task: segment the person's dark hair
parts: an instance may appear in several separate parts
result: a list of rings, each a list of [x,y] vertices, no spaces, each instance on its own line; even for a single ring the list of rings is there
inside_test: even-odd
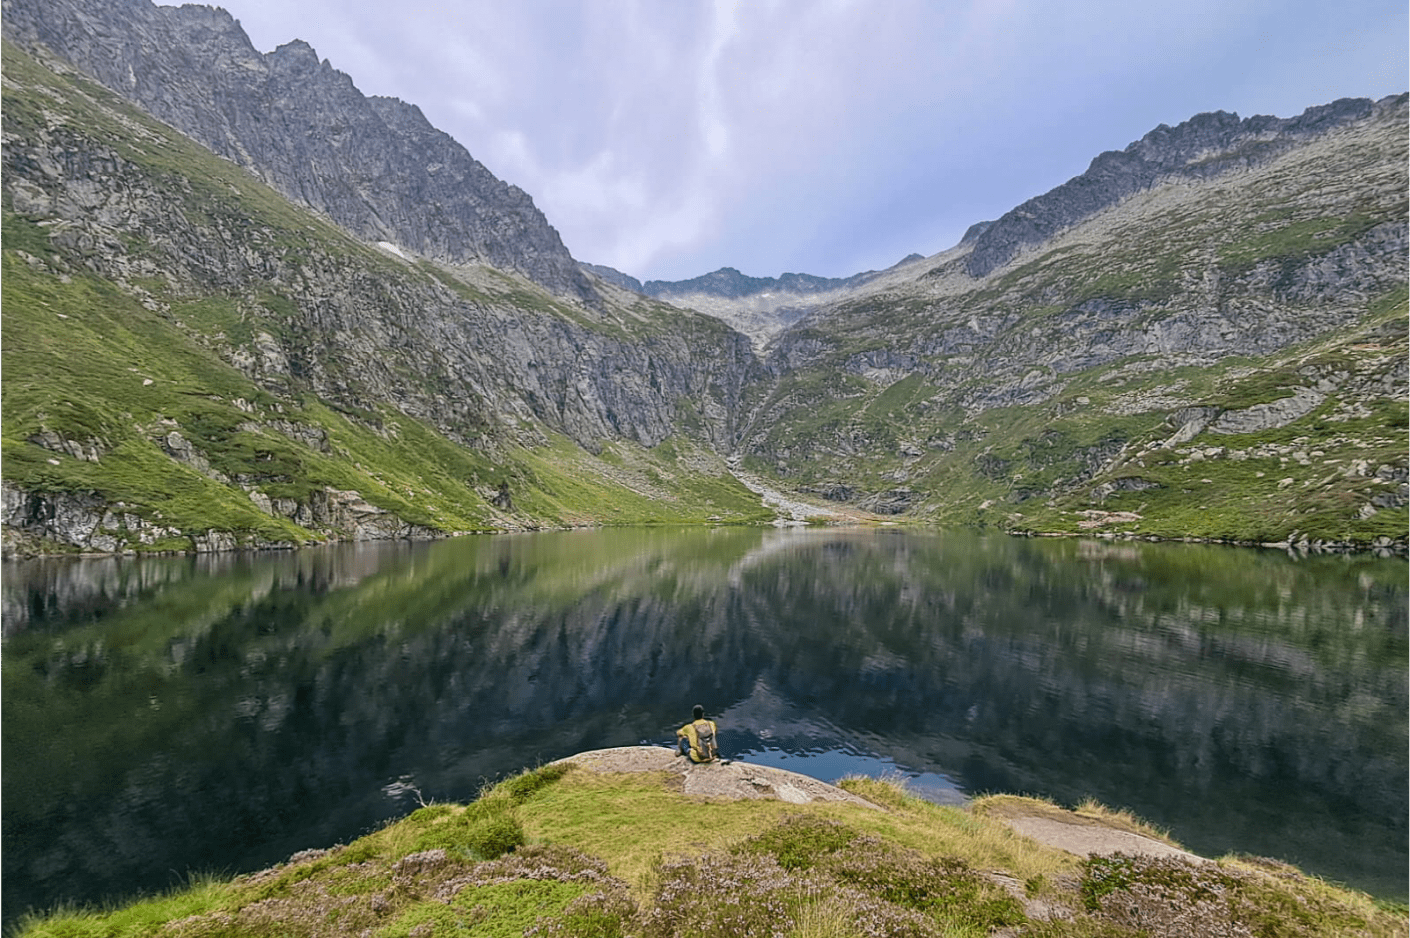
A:
[[[696,704],[693,709],[693,719],[699,720],[703,718],[704,709],[702,705]]]

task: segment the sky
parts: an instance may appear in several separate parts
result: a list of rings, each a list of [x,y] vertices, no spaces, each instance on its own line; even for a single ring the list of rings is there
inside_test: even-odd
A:
[[[1123,148],[1155,127],[1215,110],[1286,117],[1342,97],[1380,97],[1408,90],[1410,26],[1403,0],[672,0],[211,0],[232,12],[261,52],[301,38],[366,93],[410,102],[500,178],[527,191],[578,260],[615,267],[640,279],[684,280],[728,265],[754,277],[796,272],[839,277],[890,266],[912,252],[929,255],[953,246],[972,223],[990,220],[1078,174],[1102,151]]]

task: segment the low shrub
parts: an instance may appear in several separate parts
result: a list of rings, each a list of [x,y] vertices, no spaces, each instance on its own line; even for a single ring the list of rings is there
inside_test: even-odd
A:
[[[1210,863],[1190,863],[1179,858],[1116,855],[1085,860],[1080,894],[1087,908],[1109,922],[1137,930],[1151,938],[1181,938],[1192,934],[1217,938],[1327,938],[1333,936],[1404,934],[1404,921],[1383,913],[1369,901],[1358,907],[1314,880],[1282,869],[1269,873],[1257,870],[1231,868]]]
[[[941,938],[942,932],[935,922],[920,913],[902,908],[857,891],[844,888],[811,870],[786,870],[768,853],[743,852],[738,854],[707,856],[664,863],[657,869],[660,883],[653,906],[643,918],[643,938],[734,938],[741,935],[786,935],[807,927],[818,928],[821,917],[835,926],[841,918],[851,924],[843,934],[892,938]]]
[[[774,827],[760,835],[750,838],[736,848],[735,853],[769,854],[786,870],[804,870],[812,868],[822,856],[841,850],[859,836],[857,832],[838,822],[809,815],[790,815]]]
[[[665,866],[648,933],[659,937],[690,933],[721,934],[844,934],[921,936],[935,934],[987,933],[992,929],[1026,922],[1020,903],[956,858],[931,858],[826,818],[801,814],[789,816],[770,829],[737,845],[728,857],[708,857]]]
[[[1000,888],[969,868],[963,860],[951,857],[932,858],[869,836],[860,836],[851,843],[848,850],[829,854],[817,868],[842,884],[856,888],[896,905],[927,914],[942,922],[962,921],[986,929],[1019,924],[1027,920],[1020,904]]]

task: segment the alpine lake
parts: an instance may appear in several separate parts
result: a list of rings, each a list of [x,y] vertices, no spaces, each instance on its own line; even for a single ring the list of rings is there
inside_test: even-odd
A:
[[[735,528],[651,528],[475,537],[436,542],[342,545],[289,552],[31,561],[5,564],[3,603],[3,909],[7,925],[29,908],[124,899],[181,884],[193,873],[237,874],[281,862],[300,850],[344,843],[428,801],[471,801],[486,783],[577,751],[636,744],[669,745],[697,702],[718,722],[723,754],[833,781],[850,773],[906,777],[914,792],[951,804],[988,791],[1042,795],[1069,806],[1088,798],[1134,811],[1198,853],[1267,855],[1387,899],[1407,899],[1407,563],[1399,558],[1294,555],[1276,550],[1077,539],[1024,539],[965,531]]]

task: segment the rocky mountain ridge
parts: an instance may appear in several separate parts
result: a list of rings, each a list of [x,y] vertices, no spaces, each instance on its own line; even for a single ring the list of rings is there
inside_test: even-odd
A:
[[[557,294],[592,297],[592,290],[554,230],[526,193],[497,179],[452,138],[432,126],[417,107],[392,98],[367,97],[304,42],[296,39],[265,55],[257,52],[235,19],[224,9],[199,5],[157,6],[148,0],[4,0],[3,13],[5,36],[28,47],[41,45],[223,157],[249,169],[287,197],[326,216],[364,240],[388,242],[425,257],[451,263],[479,263],[520,272]]]
[[[899,273],[925,258],[913,253],[886,270],[862,272],[845,278],[831,278],[802,273],[785,272],[777,277],[751,277],[732,267],[725,267],[701,276],[681,281],[648,280],[644,283],[629,275],[606,266],[583,263],[582,267],[591,273],[626,289],[685,308],[717,317],[751,337],[759,349],[789,325],[816,310],[854,296],[879,281],[896,278]]]
[[[965,269],[974,277],[983,277],[1013,258],[1023,247],[1041,243],[1065,228],[1165,179],[1206,180],[1234,170],[1254,167],[1296,147],[1300,143],[1371,115],[1376,104],[1367,99],[1342,99],[1330,104],[1312,107],[1292,118],[1262,116],[1240,119],[1237,114],[1221,111],[1201,113],[1173,128],[1162,124],[1122,150],[1101,153],[1082,174],[1048,192],[1022,203],[976,233]]]
[[[1210,180],[1228,173],[1251,170],[1315,138],[1371,117],[1382,104],[1366,99],[1342,99],[1287,118],[1260,115],[1245,119],[1226,111],[1202,112],[1172,128],[1163,123],[1123,149],[1100,153],[1083,174],[1021,204],[994,221],[977,222],[967,230],[956,248],[968,248],[963,269],[973,278],[983,279],[1027,250],[1141,192],[1174,180]],[[683,281],[642,281],[609,267],[583,264],[589,271],[627,289],[721,318],[752,337],[758,347],[814,311],[855,299],[882,276],[923,258],[914,253],[884,272],[868,271],[845,279],[786,273],[776,278],[752,278],[729,267]]]
[[[786,272],[777,277],[750,277],[731,267],[725,267],[711,273],[683,281],[669,281],[651,280],[644,283],[642,292],[657,298],[669,299],[674,296],[702,293],[734,299],[756,294],[780,292],[802,295],[823,293],[860,286],[877,278],[881,272],[867,271],[844,278],[830,278],[801,273]],[[910,254],[888,270],[922,258],[920,254]]]

